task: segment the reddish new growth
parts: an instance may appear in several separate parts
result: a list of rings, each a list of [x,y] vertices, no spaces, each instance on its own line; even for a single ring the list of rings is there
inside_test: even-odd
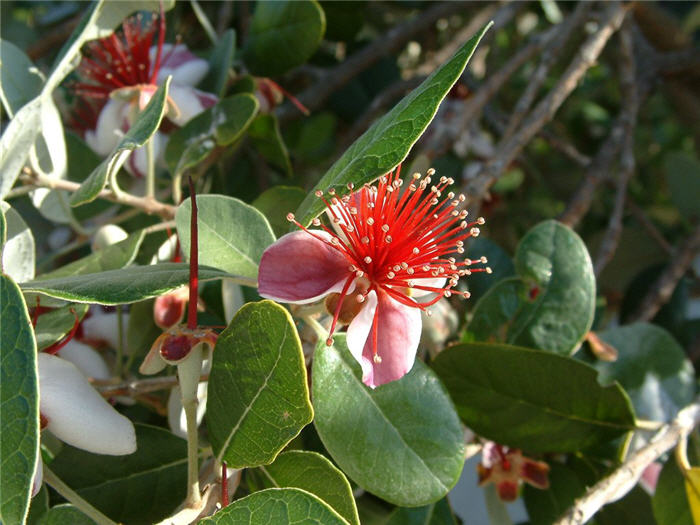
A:
[[[108,98],[113,91],[121,88],[148,85],[155,85],[162,60],[162,51],[165,33],[165,18],[161,13],[158,26],[152,21],[144,22],[142,14],[138,14],[123,21],[121,33],[116,32],[106,38],[87,43],[85,52],[79,68],[81,76],[92,81],[73,85],[75,90],[82,94],[99,98]],[[154,63],[151,63],[150,50],[157,30],[158,32],[157,50]]]
[[[320,236],[297,222],[291,213],[288,219],[313,236],[343,254],[347,258],[349,274],[337,301],[333,299],[334,315],[330,335],[335,329],[351,284],[355,281],[355,300],[362,304],[370,291],[383,292],[405,306],[426,310],[442,298],[454,294],[469,298],[469,292],[454,290],[460,278],[473,272],[491,272],[489,267],[469,268],[474,264],[487,262],[485,257],[475,260],[467,259],[457,260],[464,252],[464,241],[479,234],[478,226],[486,222],[481,217],[471,222],[466,221],[467,211],[457,209],[465,200],[464,196],[444,191],[455,181],[442,176],[434,186],[431,178],[436,172],[431,168],[424,177],[417,173],[413,175],[406,190],[401,192],[400,165],[397,170],[380,178],[377,185],[366,184],[358,191],[339,199],[333,189],[329,190],[330,202],[320,190],[316,194],[325,204],[336,231],[324,226],[319,219],[313,219],[313,225],[321,228],[331,235],[329,239]],[[416,291],[439,294],[428,302],[417,302],[411,296],[420,295]],[[378,357],[375,344],[375,362]],[[353,191],[353,185],[349,183],[348,188]],[[332,337],[326,342],[332,345]]]

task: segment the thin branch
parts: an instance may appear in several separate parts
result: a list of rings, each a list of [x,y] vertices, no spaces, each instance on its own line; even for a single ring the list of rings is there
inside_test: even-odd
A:
[[[531,76],[525,89],[514,107],[502,139],[507,139],[514,133],[534,101],[538,92],[546,80],[550,70],[556,62],[559,56],[572,36],[582,25],[592,6],[592,2],[580,2],[572,14],[559,24],[558,30],[551,42],[544,50],[539,64]]]
[[[160,377],[133,380],[115,384],[108,380],[94,380],[92,383],[99,392],[104,397],[123,396],[134,397],[161,390],[166,390],[178,385],[178,380],[177,376],[164,376]],[[200,382],[208,380],[208,374],[200,376]]]
[[[700,400],[696,399],[694,403],[682,409],[672,423],[663,427],[656,435],[649,444],[635,452],[616,470],[589,489],[585,495],[575,501],[572,507],[554,525],[577,525],[585,523],[601,508],[606,504],[622,497],[635,486],[646,467],[676,445],[680,441],[685,439],[700,421]]]
[[[633,200],[627,198],[626,206],[637,221],[651,238],[656,242],[661,249],[669,255],[673,254],[673,247],[663,236],[659,230],[649,218],[641,207],[636,204]]]
[[[312,111],[321,107],[331,94],[342,87],[354,77],[377,62],[383,57],[395,52],[417,35],[432,28],[438,19],[448,17],[466,8],[463,2],[444,2],[432,6],[406,22],[390,30],[382,37],[376,39],[343,62],[325,72],[313,85],[302,92],[297,98],[305,106]],[[280,121],[285,121],[298,115],[298,110],[289,104],[285,104],[277,109],[276,113]]]
[[[167,220],[173,219],[175,214],[175,207],[158,201],[153,198],[135,196],[121,191],[118,194],[110,189],[103,189],[97,197],[124,205],[139,209],[150,215],[158,215]],[[20,177],[23,183],[38,187],[63,190],[74,192],[80,188],[81,184],[70,180],[45,177],[25,169],[24,174]]]
[[[652,288],[645,297],[633,318],[639,321],[650,321],[660,309],[670,298],[678,283],[692,263],[694,257],[700,250],[700,226],[697,226],[688,239],[682,244],[671,258],[670,263],[654,284]]]
[[[554,88],[542,99],[523,121],[522,125],[512,137],[500,142],[492,159],[482,167],[478,175],[466,182],[465,193],[470,203],[481,199],[500,175],[530,141],[554,115],[565,100],[574,90],[585,73],[595,62],[610,38],[619,28],[628,9],[619,2],[607,4],[598,28],[582,45]]]
[[[594,272],[597,278],[603,269],[612,258],[617,248],[622,230],[622,222],[626,198],[628,182],[634,173],[635,167],[634,144],[634,134],[639,106],[639,98],[636,80],[636,68],[630,23],[625,23],[620,32],[621,53],[620,60],[620,82],[622,97],[628,107],[625,111],[629,117],[625,121],[625,136],[621,154],[620,167],[613,210],[594,265]]]

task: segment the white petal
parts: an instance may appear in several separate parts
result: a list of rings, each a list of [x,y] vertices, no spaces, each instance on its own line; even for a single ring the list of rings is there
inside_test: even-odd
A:
[[[148,170],[147,145],[145,145],[133,151],[127,160],[124,165],[128,172],[137,177],[145,177]],[[153,146],[154,162],[158,162],[159,157],[164,153],[164,141],[166,140],[160,132],[156,131],[151,138],[153,142]]]
[[[61,440],[71,445],[97,454],[118,455],[132,454],[136,449],[136,438],[133,425],[130,420],[120,414],[91,386],[87,380],[74,365],[58,357],[43,353],[39,353],[38,358],[40,389],[40,412],[48,421],[48,429]]]
[[[171,391],[168,402],[168,423],[172,432],[180,437],[187,438],[186,416],[181,401],[181,392],[179,386],[175,386]],[[197,393],[198,401],[196,420],[198,425],[200,425],[206,411],[207,395],[207,382],[203,382],[198,385]]]
[[[123,134],[122,128],[128,109],[128,104],[126,101],[110,99],[101,111],[94,132],[88,131],[85,136],[87,144],[99,155],[105,156],[112,152],[119,142]]]
[[[162,48],[161,58],[161,62],[156,83],[160,85],[169,75],[173,75],[172,85],[193,86],[197,85],[206,75],[209,69],[209,65],[207,61],[198,57],[190,52],[186,45],[182,44],[177,44],[173,49],[173,44],[164,44]],[[157,51],[157,47],[153,46],[150,50],[151,63],[155,64]]]
[[[348,348],[355,359],[361,365],[364,381],[372,372],[372,363],[363,358],[363,351],[372,327],[373,320],[378,301],[376,292],[373,290],[368,293],[364,302],[364,306],[349,325],[347,330],[346,341]]]
[[[112,224],[106,224],[99,228],[93,237],[91,245],[92,252],[97,251],[122,241],[128,238],[128,234],[119,226]]]
[[[168,95],[176,107],[176,111],[169,113],[169,119],[179,126],[182,126],[206,109],[214,105],[218,99],[213,95],[200,91],[188,86],[171,85]]]
[[[83,336],[86,340],[107,343],[111,348],[116,349],[119,347],[118,312],[104,312],[101,307],[97,306],[90,309],[91,315],[83,320],[81,324],[83,332]],[[126,346],[127,329],[129,318],[129,314],[122,311],[122,340]]]
[[[111,375],[108,367],[101,355],[91,347],[75,340],[71,340],[57,353],[60,357],[74,364],[86,377],[90,377],[96,379],[109,379]]]
[[[36,496],[40,490],[43,482],[43,462],[41,456],[41,447],[37,447],[37,461],[36,470],[33,478],[31,498]]]

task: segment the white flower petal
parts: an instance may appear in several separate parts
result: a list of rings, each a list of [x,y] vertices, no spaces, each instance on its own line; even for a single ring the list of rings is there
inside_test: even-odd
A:
[[[86,377],[90,377],[96,379],[109,379],[111,375],[108,367],[101,355],[91,347],[75,340],[71,340],[58,352],[58,356],[74,364]]]
[[[214,105],[219,100],[216,96],[200,91],[188,86],[171,85],[168,95],[176,107],[176,111],[170,112],[169,115],[170,120],[179,126],[182,126],[206,109]]]
[[[107,343],[111,348],[116,349],[119,347],[118,312],[104,312],[101,307],[97,306],[90,309],[90,316],[84,319],[81,324],[84,339],[91,341]],[[126,343],[127,331],[129,316],[127,312],[122,312],[122,332],[123,342]]]
[[[364,306],[348,326],[346,338],[346,343],[351,353],[355,359],[361,366],[363,374],[363,380],[372,373],[372,363],[363,358],[363,351],[372,327],[373,320],[378,301],[376,292],[373,290],[368,293],[364,302]]]
[[[129,108],[126,101],[110,99],[100,112],[95,130],[86,132],[85,139],[87,143],[98,155],[105,156],[112,152],[121,139],[123,133],[122,128]]]
[[[160,67],[156,81],[159,85],[164,82],[168,75],[172,75],[172,85],[195,86],[205,77],[209,70],[209,65],[207,61],[198,57],[190,52],[186,45],[180,44],[174,46],[171,44],[163,44],[161,55],[161,62]],[[149,52],[151,60],[151,64],[155,64],[157,50],[157,46],[152,46]]]
[[[107,402],[100,395],[74,365],[58,357],[40,352],[38,359],[40,390],[40,412],[48,421],[48,429],[61,440],[71,445],[97,454],[118,455],[132,454],[136,449],[136,439],[134,427],[130,420],[120,414]]]

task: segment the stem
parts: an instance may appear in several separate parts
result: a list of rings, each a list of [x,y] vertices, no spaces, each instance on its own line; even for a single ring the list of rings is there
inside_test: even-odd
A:
[[[181,188],[182,180],[182,173],[178,172],[173,176],[171,194],[172,192],[172,199],[175,204],[179,204],[182,200],[182,192]]]
[[[123,351],[124,347],[123,334],[123,305],[117,305],[118,343],[115,366],[115,374],[117,377],[121,377],[122,369]]]
[[[188,469],[188,479],[186,505],[188,507],[194,507],[200,504],[201,499],[198,476],[199,472],[198,461],[198,435],[196,419],[196,412],[198,402],[196,398],[186,401],[183,400],[183,407],[185,412],[187,425]]]
[[[190,271],[189,296],[187,326],[190,330],[194,330],[197,326],[198,279],[198,240],[197,207],[196,196],[193,183],[191,178],[189,178],[189,186],[191,198],[191,221],[190,244]]]
[[[320,341],[325,341],[328,337],[328,332],[317,320],[312,317],[308,316],[303,317],[304,322],[310,326],[313,329]]]
[[[146,181],[146,191],[145,198],[155,199],[155,161],[153,137],[148,139],[146,146],[147,166]]]
[[[99,511],[75,492],[59,478],[44,464],[43,471],[43,476],[45,481],[49,485],[73,505],[86,515],[93,519],[99,525],[118,525]]]
[[[211,40],[212,44],[216,44],[218,39],[217,35],[215,31],[208,18],[197,1],[198,0],[190,0],[191,5],[196,16],[202,27],[210,40]]]

